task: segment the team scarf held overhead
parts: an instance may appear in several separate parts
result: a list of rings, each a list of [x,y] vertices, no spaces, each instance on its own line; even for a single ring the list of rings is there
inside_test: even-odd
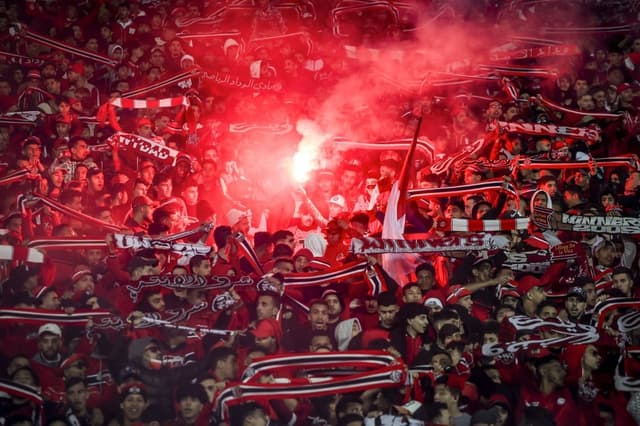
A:
[[[356,254],[363,254],[372,255],[390,253],[435,253],[457,251],[471,251],[486,250],[498,247],[494,236],[486,234],[475,234],[473,235],[453,235],[440,238],[395,240],[369,237],[365,238],[352,238],[350,251]],[[406,233],[405,238],[412,238],[415,236]]]
[[[409,201],[410,200],[416,200],[428,198],[459,197],[476,194],[481,192],[492,191],[503,191],[515,197],[519,196],[515,188],[512,184],[503,180],[497,180],[495,181],[483,182],[479,183],[445,187],[422,189],[415,189],[407,191]]]
[[[347,351],[339,353],[308,353],[275,355],[257,359],[246,368],[241,384],[226,388],[215,401],[215,414],[220,422],[228,418],[230,406],[253,400],[268,402],[268,400],[301,397],[310,398],[341,393],[360,392],[364,390],[391,387],[403,387],[406,381],[406,365],[386,352],[378,351]],[[277,378],[274,383],[261,383],[260,378],[269,373]],[[309,370],[316,370],[317,376],[309,374]]]
[[[212,247],[200,244],[194,244],[177,242],[161,238],[155,238],[116,233],[113,235],[116,247],[120,249],[129,249],[138,250],[149,249],[166,251],[170,251],[183,256],[192,257],[196,255],[207,255],[214,251]]]
[[[376,151],[379,150],[408,150],[411,145],[412,139],[408,138],[392,140],[372,141],[372,142],[353,140],[336,136],[331,139],[331,145],[341,150],[353,149],[372,150]],[[417,149],[427,156],[427,158],[431,161],[435,160],[435,148],[433,143],[425,137],[419,137],[417,140]]]
[[[4,245],[0,245],[0,260],[22,263],[26,262],[33,263],[44,263],[44,254],[40,251],[36,249],[18,246],[12,246],[2,244]]]
[[[584,140],[590,145],[596,144],[600,137],[600,131],[595,127],[579,127],[559,126],[551,124],[527,123],[512,122],[496,121],[490,125],[489,130],[498,129],[502,132],[525,134],[532,135],[557,136],[561,136]]]
[[[104,309],[96,310],[77,310],[72,313],[29,308],[6,308],[0,310],[0,323],[5,325],[28,324],[38,326],[48,323],[55,323],[61,326],[69,326],[84,327],[89,320],[94,320],[101,317],[106,317],[113,314],[109,311]]]
[[[633,235],[640,235],[640,219],[632,217],[604,216],[585,216],[554,212],[551,208],[535,207],[531,218],[533,223],[537,226],[543,229],[560,230],[566,230],[580,232]]]
[[[527,340],[486,344],[482,345],[482,355],[490,357],[497,357],[509,353],[517,353],[521,351],[540,348],[558,347],[570,345],[594,343],[598,341],[600,337],[596,327],[576,323],[559,319],[556,321],[547,321],[537,318],[532,318],[522,315],[517,315],[509,318],[508,323],[517,331],[530,331],[537,333],[544,331],[551,332],[559,336],[546,339],[540,339],[534,338]]]
[[[87,225],[95,226],[106,231],[115,232],[124,230],[124,228],[110,223],[105,222],[80,212],[45,196],[39,195],[31,195],[27,196],[21,194],[18,198],[18,204],[20,207],[22,212],[26,214],[26,202],[33,201],[38,201],[50,208],[69,217],[77,220]]]
[[[113,135],[106,140],[110,145],[117,144],[121,147],[132,150],[140,155],[160,162],[166,164],[175,165],[178,156],[185,155],[174,149],[147,138],[134,134],[120,132]]]
[[[170,290],[192,290],[215,291],[227,290],[234,287],[252,286],[256,284],[250,276],[243,276],[234,282],[229,276],[214,276],[206,277],[194,274],[192,275],[155,275],[145,276],[136,282],[125,285],[125,288],[132,303],[138,303],[141,294],[151,289],[155,289],[160,288]]]

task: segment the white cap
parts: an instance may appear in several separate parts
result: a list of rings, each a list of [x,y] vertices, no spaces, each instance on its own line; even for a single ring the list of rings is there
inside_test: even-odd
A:
[[[48,333],[53,334],[57,336],[62,336],[62,332],[59,326],[53,323],[47,323],[43,325],[38,329],[38,334],[39,336],[45,333]]]
[[[425,306],[432,309],[434,308],[438,308],[443,309],[443,303],[439,299],[434,297],[429,297],[431,298],[426,299],[424,303],[424,307]]]
[[[341,195],[337,194],[337,195],[332,196],[329,201],[329,203],[332,203],[337,205],[344,209],[345,207],[346,209],[346,203],[345,198]]]

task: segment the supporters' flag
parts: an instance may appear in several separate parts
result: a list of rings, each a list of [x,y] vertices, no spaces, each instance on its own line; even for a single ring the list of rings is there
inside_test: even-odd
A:
[[[413,158],[417,145],[418,137],[422,123],[422,116],[418,121],[411,146],[405,158],[398,180],[393,185],[390,193],[383,223],[382,234],[383,239],[399,240],[404,239],[405,215],[405,206],[410,174]],[[408,282],[409,274],[413,271],[416,258],[416,254],[386,254],[382,256],[382,267],[388,273],[397,281],[403,284]]]
[[[0,260],[9,261],[19,262],[42,263],[44,262],[44,254],[38,250],[31,248],[16,246],[0,245]]]

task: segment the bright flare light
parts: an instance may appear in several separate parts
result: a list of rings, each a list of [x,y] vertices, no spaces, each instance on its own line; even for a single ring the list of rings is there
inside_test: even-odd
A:
[[[297,152],[293,155],[291,170],[292,179],[297,183],[302,184],[309,180],[311,172],[319,167],[320,157],[319,155],[322,144],[327,139],[327,135],[323,134],[315,123],[309,120],[301,120],[296,123],[296,130],[303,136],[299,143]]]

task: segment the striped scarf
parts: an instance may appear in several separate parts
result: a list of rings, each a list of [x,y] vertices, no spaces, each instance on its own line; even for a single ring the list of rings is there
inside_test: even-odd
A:
[[[438,175],[446,173],[449,171],[452,165],[470,157],[480,152],[485,146],[485,138],[480,138],[469,145],[462,148],[458,153],[451,155],[446,158],[436,161],[429,166],[431,173]]]
[[[621,310],[628,309],[636,312],[640,310],[640,299],[624,297],[612,297],[596,304],[591,319],[591,324],[600,330],[605,326],[605,322],[607,319],[607,314],[617,310]]]
[[[79,238],[50,238],[46,239],[43,238],[31,240],[25,244],[27,247],[40,250],[57,249],[103,249],[107,248],[107,242],[103,239]]]
[[[507,76],[537,78],[555,78],[557,75],[557,71],[550,68],[538,68],[510,65],[506,66],[496,65],[479,65],[478,68],[482,70]]]
[[[18,204],[24,213],[26,210],[25,203],[28,201],[39,201],[46,206],[69,217],[82,222],[85,224],[95,226],[101,229],[113,232],[123,230],[122,227],[105,222],[75,210],[67,206],[45,196],[39,195],[31,195],[27,196],[21,195],[18,198]]]
[[[182,106],[189,106],[188,98],[184,96],[178,96],[178,97],[158,99],[131,99],[122,97],[112,98],[109,102],[110,104],[120,108],[133,109],[152,109]]]
[[[0,178],[0,186],[9,185],[14,183],[23,181],[26,178],[30,176],[30,172],[25,169],[21,169],[9,173],[6,175]]]
[[[505,232],[523,230],[527,230],[530,222],[530,218],[500,219],[459,219],[454,218],[450,219],[443,219],[439,220],[434,223],[435,228],[439,231],[446,232]]]
[[[604,113],[580,111],[564,107],[564,106],[555,103],[543,97],[543,96],[539,94],[534,97],[530,98],[533,100],[537,100],[544,106],[548,108],[553,110],[562,112],[566,114],[571,115],[583,117],[592,117],[598,119],[606,119],[613,120],[621,118],[623,114]]]
[[[228,128],[230,133],[246,133],[254,131],[268,133],[276,135],[281,135],[289,133],[293,130],[293,126],[289,123],[284,123],[280,124],[276,123],[272,124],[263,124],[257,123],[243,122],[241,123],[230,123]]]
[[[351,149],[378,150],[408,150],[411,144],[412,140],[411,138],[392,140],[369,142],[352,140],[342,137],[337,136],[332,138],[332,145],[342,150]],[[435,148],[433,143],[425,137],[419,137],[417,141],[417,149],[424,153],[431,162],[435,159]]]
[[[615,26],[587,27],[543,27],[541,31],[545,34],[560,34],[583,35],[593,35],[616,34],[626,34],[630,32],[633,26],[629,25],[617,25]]]
[[[44,262],[44,254],[38,250],[31,248],[16,246],[4,245],[0,245],[0,260],[5,261],[19,262],[42,263]]]
[[[379,351],[348,351],[339,353],[308,353],[278,355],[262,358],[249,365],[245,371],[242,383],[225,389],[215,401],[215,414],[219,420],[227,419],[229,406],[253,400],[261,400],[267,402],[268,400],[290,398],[309,398],[344,393],[359,392],[370,389],[404,386],[406,379],[406,366],[402,361],[394,358],[387,353]],[[333,372],[334,376],[310,377],[287,379],[281,378],[274,383],[265,384],[259,382],[259,378],[268,373],[283,373],[295,377],[297,371],[313,368],[322,368],[327,374],[331,374],[326,368],[331,365],[339,366]],[[339,374],[343,366],[350,374]]]
[[[414,189],[408,191],[408,200],[416,200],[428,198],[459,197],[493,190],[504,191],[516,197],[517,197],[517,191],[513,185],[503,180],[496,180],[498,181],[493,181],[446,187],[423,189]]]
[[[553,347],[560,347],[568,345],[587,344],[597,342],[600,337],[595,327],[562,320],[554,321],[547,321],[537,318],[532,318],[522,315],[516,315],[508,319],[509,325],[517,331],[523,331],[527,330],[535,333],[543,331],[552,332],[559,336],[546,339],[539,339],[533,338],[529,340],[484,344],[482,347],[482,356],[497,357],[507,353],[516,353],[525,350]]]
[[[593,166],[602,167],[628,167],[636,170],[640,169],[637,161],[633,155],[623,155],[615,157],[609,157],[595,158],[590,161],[566,161],[548,160],[540,159],[538,160],[526,158],[519,158],[515,164],[517,168],[526,169],[553,169],[557,170],[572,169],[587,169]]]
[[[64,43],[58,41],[40,34],[28,30],[20,33],[19,37],[31,42],[46,46],[52,49],[60,51],[110,66],[112,67],[118,64],[118,61],[102,55]]]
[[[24,126],[36,126],[38,123],[35,121],[17,114],[2,114],[0,117],[0,125]]]
[[[4,392],[10,395],[18,398],[27,400],[38,408],[38,418],[34,420],[36,426],[43,426],[43,411],[44,399],[40,391],[30,386],[20,384],[10,380],[0,378],[0,392]]]
[[[152,84],[148,86],[143,87],[131,90],[120,95],[124,98],[128,98],[135,97],[155,91],[159,89],[175,85],[196,76],[201,72],[196,69],[189,70],[183,71],[166,79]]]
[[[42,325],[48,323],[54,323],[63,326],[73,326],[84,327],[88,321],[97,318],[111,315],[111,312],[103,309],[99,310],[89,310],[87,311],[77,310],[71,313],[28,308],[5,308],[0,310],[0,322],[4,324],[14,324],[19,323],[35,325]]]
[[[287,274],[284,278],[285,293],[287,288],[312,287],[316,287],[325,284],[339,282],[352,278],[362,277],[368,286],[368,294],[374,296],[386,290],[387,287],[380,269],[373,267],[366,261],[361,261],[357,262],[353,262],[318,272],[306,273],[297,273]]]

